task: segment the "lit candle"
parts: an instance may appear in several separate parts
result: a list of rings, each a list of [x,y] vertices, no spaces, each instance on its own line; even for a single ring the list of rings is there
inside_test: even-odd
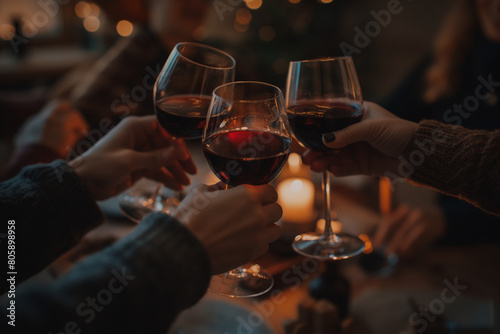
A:
[[[314,218],[314,186],[311,181],[303,178],[291,178],[285,180],[278,185],[277,190],[279,197],[278,203],[283,207],[283,221],[293,223],[310,223]]]
[[[379,201],[380,213],[383,215],[387,215],[391,213],[392,209],[392,186],[391,181],[389,178],[385,177],[381,177],[379,181]]]

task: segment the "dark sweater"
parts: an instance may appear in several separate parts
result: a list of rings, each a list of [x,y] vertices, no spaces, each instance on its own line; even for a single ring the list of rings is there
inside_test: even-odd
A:
[[[477,109],[464,116],[451,111],[455,104],[462,105],[475,95],[477,87],[484,84],[479,78],[487,79],[491,77],[493,81],[500,82],[500,44],[489,41],[480,33],[476,40],[476,44],[467,56],[466,61],[461,73],[463,80],[455,95],[430,104],[425,103],[422,98],[425,74],[432,61],[431,57],[426,58],[406,79],[383,105],[390,111],[406,119],[416,122],[426,119],[431,119],[446,123],[455,125],[459,124],[466,128],[476,130],[493,130],[500,129],[500,102],[494,99],[480,100]],[[484,212],[472,205],[454,197],[443,195],[439,197],[439,203],[445,215],[447,223],[447,233],[441,241],[445,243],[466,244],[481,242],[498,242],[497,236],[500,232],[500,219]],[[497,97],[500,93],[499,87],[493,87]],[[486,87],[479,92],[487,92]],[[472,223],[474,228],[470,229]]]
[[[77,175],[62,160],[48,165],[40,165],[26,168],[19,176],[0,184],[0,215],[2,223],[2,233],[7,233],[7,222],[15,219],[16,235],[16,328],[19,332],[56,333],[65,331],[67,326],[90,333],[164,333],[180,311],[196,303],[206,291],[211,271],[208,255],[202,245],[184,226],[174,219],[163,214],[150,214],[128,236],[102,251],[89,257],[75,266],[70,273],[58,279],[53,284],[27,283],[19,286],[19,283],[39,271],[77,243],[86,232],[99,224],[102,218],[100,211]],[[6,320],[6,307],[10,301],[5,294],[1,301],[2,333],[12,331]],[[2,293],[8,290],[5,279],[1,281]],[[6,254],[6,241],[2,240],[2,254]]]

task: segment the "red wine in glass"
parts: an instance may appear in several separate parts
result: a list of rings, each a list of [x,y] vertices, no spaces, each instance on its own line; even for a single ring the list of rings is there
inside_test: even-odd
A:
[[[180,138],[201,138],[206,121],[206,117],[211,101],[211,96],[179,95],[166,97],[157,101],[156,106],[156,114],[159,122],[165,130],[175,137]]]
[[[219,178],[223,182],[231,186],[235,186],[243,184],[256,185],[261,185],[269,183],[280,173],[286,162],[290,152],[291,144],[290,139],[270,132],[251,130],[243,130],[239,131],[233,131],[221,132],[205,139],[203,143],[203,151],[211,169]]]
[[[313,100],[293,105],[288,107],[287,115],[289,122],[294,134],[298,141],[311,150],[318,152],[326,152],[330,150],[322,142],[322,134],[340,130],[361,121],[363,114],[363,109],[361,105],[356,103],[349,103],[334,102],[322,100]]]

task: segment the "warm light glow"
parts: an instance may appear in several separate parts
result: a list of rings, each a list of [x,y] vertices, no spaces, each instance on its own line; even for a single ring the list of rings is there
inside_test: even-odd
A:
[[[300,171],[301,163],[301,158],[299,154],[295,153],[292,153],[289,155],[288,162],[291,174],[296,174]]]
[[[330,3],[334,0],[321,0],[321,2],[326,4],[329,3]]]
[[[391,213],[392,209],[392,184],[390,179],[386,177],[381,177],[379,181],[379,205],[380,213],[383,215],[387,215]]]
[[[363,253],[367,254],[372,253],[373,249],[373,246],[371,241],[368,235],[362,234],[358,236],[365,244],[365,249],[364,247]]]
[[[4,23],[0,26],[0,38],[7,41],[12,39],[14,37],[15,33],[15,29],[13,25],[12,24]]]
[[[237,22],[237,20],[236,19],[233,23],[233,26],[236,31],[242,33],[247,31],[249,27],[249,25],[243,25]]]
[[[91,6],[85,1],[79,1],[75,6],[75,13],[78,17],[83,18],[85,18],[91,14]]]
[[[267,42],[271,41],[275,38],[276,34],[274,28],[270,26],[263,26],[259,31],[259,36],[262,40]]]
[[[116,28],[118,34],[123,37],[126,37],[131,35],[133,31],[133,25],[130,21],[126,20],[122,20],[117,23]]]
[[[336,234],[341,232],[342,230],[342,224],[338,221],[331,220],[332,232]],[[319,219],[316,224],[316,231],[320,233],[323,233],[325,228],[325,219],[321,218],[323,219]]]
[[[299,3],[301,0],[289,0],[290,3],[295,4]]]
[[[90,15],[97,16],[99,16],[101,12],[101,10],[99,6],[93,3],[91,3],[89,4],[90,8]]]
[[[84,19],[83,24],[85,29],[90,32],[95,32],[99,29],[100,25],[100,22],[98,18],[94,16],[88,16],[88,17]]]
[[[251,13],[248,9],[244,8],[240,8],[236,13],[236,21],[241,24],[244,25],[248,25],[250,22],[252,18],[252,14]]]
[[[247,7],[254,10],[259,9],[262,5],[262,0],[245,0]]]
[[[304,178],[296,179],[291,178],[285,180],[278,185],[277,190],[279,199],[277,200],[283,209],[283,221],[291,223],[310,223],[314,221],[314,199],[315,191],[313,183],[309,180]]]
[[[193,38],[198,41],[202,41],[207,39],[208,37],[208,30],[203,26],[198,26],[193,33]]]
[[[298,193],[302,190],[304,186],[302,181],[298,180],[294,180],[291,184],[290,190],[291,188],[292,192]]]

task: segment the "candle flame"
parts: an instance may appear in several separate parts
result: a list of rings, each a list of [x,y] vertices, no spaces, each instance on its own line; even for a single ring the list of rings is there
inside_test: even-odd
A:
[[[359,237],[365,244],[365,249],[364,247],[363,253],[368,254],[372,253],[373,249],[373,246],[371,241],[368,235],[364,234],[360,234]]]
[[[288,160],[288,164],[291,172],[292,174],[296,174],[299,173],[301,166],[301,158],[299,154],[295,153],[291,153],[289,156]]]

